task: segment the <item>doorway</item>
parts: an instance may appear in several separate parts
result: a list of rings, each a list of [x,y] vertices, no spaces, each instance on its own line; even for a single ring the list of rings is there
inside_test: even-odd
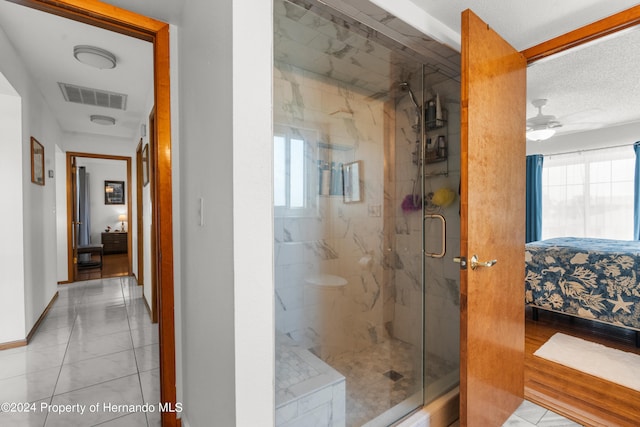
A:
[[[71,282],[103,278],[132,275],[132,235],[129,231],[129,220],[132,216],[131,193],[131,158],[127,157],[87,153],[67,152],[67,218],[68,276]],[[122,196],[119,200],[107,200],[111,183],[124,184]]]
[[[154,47],[154,102],[157,120],[155,126],[155,149],[149,161],[154,172],[150,178],[156,188],[166,189],[152,195],[155,207],[152,213],[153,232],[157,237],[157,250],[151,255],[157,260],[155,272],[158,285],[158,306],[160,361],[160,400],[171,408],[175,408],[176,397],[174,297],[173,284],[173,238],[172,193],[171,121],[169,58],[169,25],[165,23],[107,4],[96,2],[79,5],[75,1],[65,0],[56,1],[46,0],[14,0],[19,4],[53,14],[92,25],[153,43]],[[177,412],[162,412],[162,425],[172,427],[178,425]]]

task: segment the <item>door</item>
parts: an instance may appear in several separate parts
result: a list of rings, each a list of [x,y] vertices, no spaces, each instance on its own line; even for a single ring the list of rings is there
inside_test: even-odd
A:
[[[522,402],[524,385],[524,291],[525,189],[526,59],[471,11],[467,9],[462,15],[461,140],[461,254],[467,259],[467,268],[461,270],[461,343],[460,420],[462,426],[500,426]],[[478,256],[480,264],[471,268],[473,254]]]

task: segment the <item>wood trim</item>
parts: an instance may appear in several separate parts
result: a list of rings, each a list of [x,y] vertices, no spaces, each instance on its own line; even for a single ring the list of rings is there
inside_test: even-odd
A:
[[[532,310],[527,308],[525,351],[525,398],[586,426],[638,426],[637,416],[640,412],[640,392],[622,386],[588,374],[533,355],[535,351],[557,332],[560,332],[630,353],[640,354],[640,349],[634,346],[634,331],[549,312],[540,313],[540,320],[532,321],[528,313]]]
[[[640,5],[638,5],[590,24],[584,26],[577,29],[524,50],[521,53],[527,58],[527,62],[531,63],[555,54],[589,42],[608,35],[640,24]]]
[[[27,345],[27,341],[28,340],[25,339],[21,340],[13,341],[2,343],[0,343],[0,351],[9,349],[14,348],[22,347]]]
[[[152,323],[158,323],[158,308],[159,304],[158,287],[158,279],[160,275],[157,269],[159,264],[157,235],[158,231],[156,224],[158,220],[155,208],[155,203],[151,203],[151,222],[150,251],[152,255],[150,258],[150,295],[148,296],[150,300],[150,313]],[[155,106],[150,113],[148,118],[149,128],[149,150],[148,154],[149,158],[149,190],[153,201],[157,200],[157,182],[155,176],[155,171],[157,166],[157,162],[154,157],[157,150],[156,140],[157,132],[156,123]]]
[[[73,259],[73,245],[72,238],[73,240],[72,229],[73,213],[72,174],[72,157],[68,156],[66,158],[66,195],[67,219],[66,223],[67,233],[67,250],[68,272],[67,282],[72,284],[75,279],[75,275]]]
[[[173,367],[173,371],[161,369],[161,394],[163,401],[176,402],[175,371],[175,320],[174,316],[173,261],[172,173],[171,126],[169,43],[169,26],[165,25],[156,35],[155,52],[155,145],[156,149],[153,156],[155,189],[156,196],[152,203],[156,218],[154,224],[158,249],[156,254],[159,264],[157,268],[159,275],[157,279],[160,332],[160,366]],[[171,415],[175,426],[176,415],[172,413],[162,413],[163,426]]]
[[[156,32],[163,27],[166,23],[96,0],[7,0],[15,3],[87,24],[119,33],[150,42],[154,42]]]
[[[143,209],[143,180],[142,165],[143,161],[142,156],[142,152],[144,145],[142,137],[136,149],[136,215],[137,267],[136,283],[140,286],[144,286],[144,232]]]
[[[33,336],[49,311],[54,303],[57,299],[59,295],[58,290],[56,292],[37,320],[34,325],[31,329],[26,338],[27,343],[31,340]]]
[[[57,284],[59,285],[63,285],[73,283],[72,281],[66,280],[64,281],[58,281]]]

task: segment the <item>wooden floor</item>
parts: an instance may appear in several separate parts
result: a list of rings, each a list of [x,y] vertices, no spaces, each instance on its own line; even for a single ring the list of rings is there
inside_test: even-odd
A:
[[[556,332],[560,332],[622,350],[640,354],[640,348],[635,347],[635,332],[567,316],[559,315],[541,310],[537,323],[531,319],[531,313],[528,307],[526,325],[525,356],[525,398],[586,426],[640,426],[640,392],[624,387],[538,357],[532,354]]]
[[[116,254],[104,255],[102,268],[79,269],[77,280],[79,281],[96,279],[112,277],[127,276],[130,274],[128,268],[128,257],[126,253],[124,254]]]

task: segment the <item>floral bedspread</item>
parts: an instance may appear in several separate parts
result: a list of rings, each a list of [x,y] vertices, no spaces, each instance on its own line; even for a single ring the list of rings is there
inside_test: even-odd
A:
[[[533,306],[640,330],[640,284],[638,280],[640,269],[640,242],[585,238],[563,237],[528,243],[525,252],[525,302]]]

